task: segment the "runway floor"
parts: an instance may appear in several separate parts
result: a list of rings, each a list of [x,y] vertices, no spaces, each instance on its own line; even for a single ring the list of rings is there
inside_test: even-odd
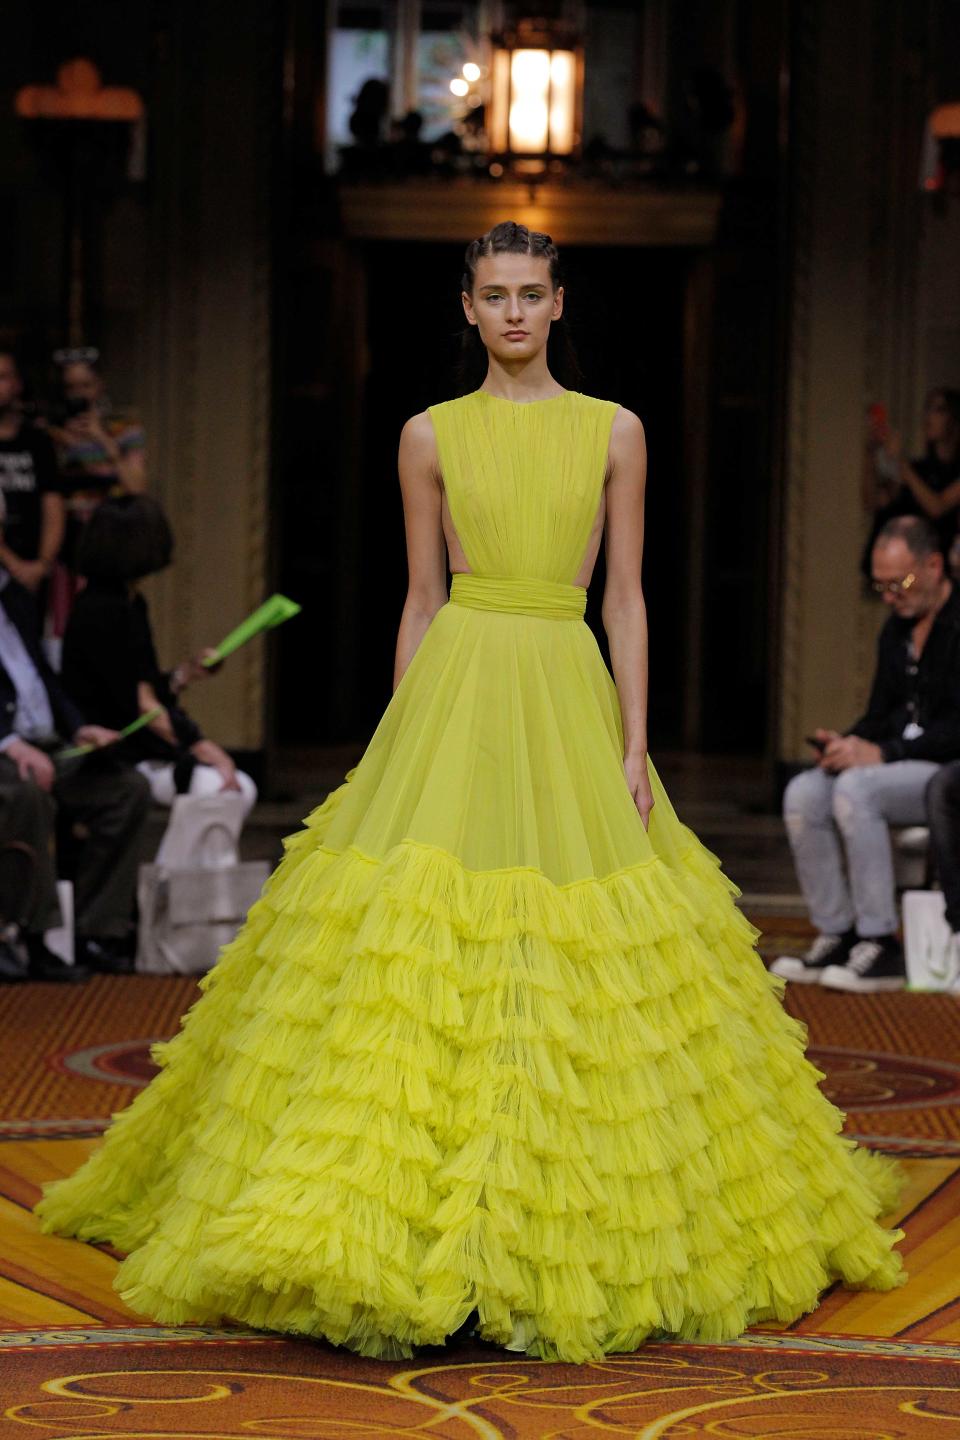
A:
[[[110,1113],[128,1102],[150,1075],[149,1044],[171,1034],[196,990],[189,978],[98,977],[83,987],[7,987],[0,1000],[0,1437],[189,1435],[527,1437],[723,1435],[724,1439],[821,1433],[847,1437],[960,1435],[960,999],[933,995],[846,996],[803,986],[787,991],[790,1009],[809,1026],[811,1050],[832,1099],[847,1112],[847,1131],[902,1159],[907,1187],[894,1222],[904,1226],[909,1283],[888,1295],[830,1291],[816,1312],[788,1328],[764,1327],[727,1346],[659,1344],[588,1367],[546,1365],[464,1339],[396,1365],[363,1360],[330,1346],[233,1330],[156,1328],[126,1310],[111,1286],[119,1257],[108,1248],[40,1235],[30,1211],[43,1179],[72,1172],[93,1146]],[[789,916],[758,918],[767,952],[802,942],[806,923]]]

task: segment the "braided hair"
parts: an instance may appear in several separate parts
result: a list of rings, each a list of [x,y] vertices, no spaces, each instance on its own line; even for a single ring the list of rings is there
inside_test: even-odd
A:
[[[529,230],[525,225],[504,220],[466,246],[461,289],[472,296],[478,262],[480,258],[502,253],[526,254],[547,260],[551,283],[555,292],[562,282],[559,253],[549,234]],[[553,377],[567,389],[577,389],[583,380],[567,321],[563,316],[552,322],[547,345],[547,365]],[[457,370],[457,392],[462,395],[479,388],[486,375],[488,366],[487,352],[476,326],[467,324],[461,334],[461,350]]]

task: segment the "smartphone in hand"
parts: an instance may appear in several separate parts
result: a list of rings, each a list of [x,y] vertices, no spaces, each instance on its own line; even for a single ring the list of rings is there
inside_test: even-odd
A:
[[[815,736],[809,735],[805,737],[806,743],[813,747],[818,753],[823,754],[828,741]]]

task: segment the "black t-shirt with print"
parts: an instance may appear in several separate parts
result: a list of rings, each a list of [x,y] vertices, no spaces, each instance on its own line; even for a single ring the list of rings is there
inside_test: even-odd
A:
[[[41,532],[43,494],[59,490],[58,470],[52,442],[45,432],[23,421],[16,437],[9,439],[0,438],[0,485],[6,505],[6,517],[0,524],[5,539],[11,550],[24,559],[37,559]]]

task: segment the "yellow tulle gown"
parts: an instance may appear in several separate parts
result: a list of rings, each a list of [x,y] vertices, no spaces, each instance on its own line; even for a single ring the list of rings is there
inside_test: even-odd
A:
[[[813,1308],[829,1282],[887,1290],[903,1281],[896,1231],[878,1224],[899,1188],[894,1164],[839,1135],[842,1117],[820,1092],[802,1026],[787,1015],[718,861],[677,817],[651,766],[656,804],[647,833],[624,780],[622,723],[615,686],[583,617],[586,591],[574,584],[602,494],[614,405],[576,392],[516,403],[480,391],[430,408],[451,515],[473,573],[455,577],[359,762],[297,832],[237,939],[225,949],[175,1038],[154,1050],[161,1072],[112,1123],[100,1147],[73,1176],[49,1185],[37,1208],[44,1229],[109,1242],[127,1253],[115,1286],[132,1309],[163,1323],[233,1321],[326,1338],[369,1356],[409,1358],[418,1344],[440,1344],[476,1309],[481,1337],[532,1356],[583,1362],[663,1334],[721,1340],[767,1318],[788,1321]]]

